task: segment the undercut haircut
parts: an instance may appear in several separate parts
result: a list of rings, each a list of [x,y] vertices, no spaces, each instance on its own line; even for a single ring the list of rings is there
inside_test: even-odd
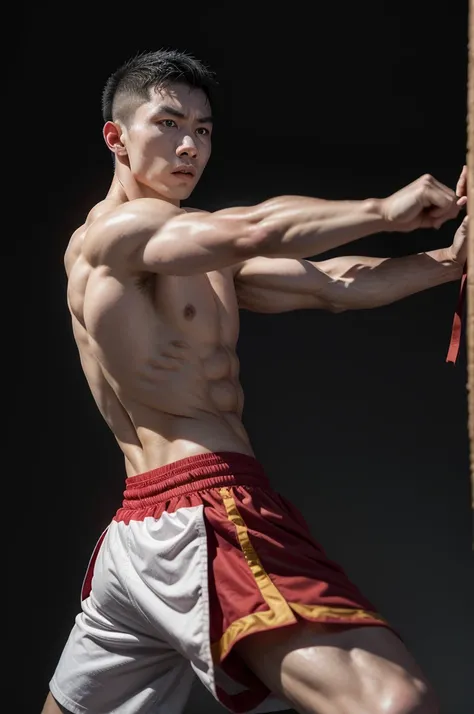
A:
[[[151,90],[164,87],[172,83],[181,83],[203,91],[211,105],[215,88],[217,84],[214,73],[206,65],[189,54],[175,50],[161,49],[156,51],[141,53],[128,60],[111,75],[107,81],[102,94],[102,113],[104,121],[120,121],[127,123],[130,118],[141,104],[149,100]]]

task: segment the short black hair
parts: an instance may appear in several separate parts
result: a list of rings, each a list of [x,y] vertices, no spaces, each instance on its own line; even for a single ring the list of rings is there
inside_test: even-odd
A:
[[[102,113],[104,122],[119,120],[126,121],[138,106],[149,99],[149,93],[151,88],[163,87],[174,82],[182,83],[194,88],[203,90],[211,104],[215,88],[217,84],[214,73],[205,64],[188,53],[170,49],[162,49],[151,52],[143,52],[128,60],[113,73],[107,81],[102,94]]]

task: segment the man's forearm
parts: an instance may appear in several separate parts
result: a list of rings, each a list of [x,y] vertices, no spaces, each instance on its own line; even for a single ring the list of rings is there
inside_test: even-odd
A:
[[[332,280],[328,290],[328,299],[336,308],[347,309],[362,309],[378,307],[392,303],[411,295],[460,278],[462,274],[462,266],[451,258],[448,249],[440,249],[423,253],[410,255],[397,258],[342,257],[319,263],[318,268],[323,270]]]
[[[381,202],[377,199],[369,199],[361,201],[330,201],[294,196],[282,196],[264,202],[255,207],[253,218],[264,237],[262,254],[271,257],[303,258],[316,255],[356,240],[363,237],[388,230],[388,224],[382,215]]]

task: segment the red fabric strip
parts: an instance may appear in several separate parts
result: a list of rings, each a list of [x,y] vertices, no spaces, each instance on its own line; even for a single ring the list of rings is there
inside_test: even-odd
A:
[[[462,332],[462,321],[466,295],[467,263],[465,263],[462,276],[458,300],[453,320],[450,342],[446,359],[446,362],[455,364],[456,363],[459,351]]]

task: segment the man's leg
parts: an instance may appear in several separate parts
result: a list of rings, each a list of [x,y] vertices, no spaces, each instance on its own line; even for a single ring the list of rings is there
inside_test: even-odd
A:
[[[57,703],[53,696],[49,692],[44,705],[41,714],[69,714],[69,712]]]
[[[342,626],[326,626],[308,622],[301,622],[294,626],[249,636],[236,645],[236,649],[255,674],[276,694],[288,700],[297,711],[303,714],[439,714],[439,708],[432,690],[412,657],[397,636],[386,628],[373,626],[346,628]]]

